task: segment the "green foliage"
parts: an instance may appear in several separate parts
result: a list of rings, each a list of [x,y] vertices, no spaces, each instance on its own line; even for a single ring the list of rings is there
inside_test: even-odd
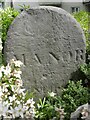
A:
[[[63,107],[66,113],[65,120],[69,120],[70,118],[70,116],[71,112],[75,111],[76,108],[83,104],[84,104],[88,102],[88,89],[87,88],[82,86],[82,81],[79,81],[75,83],[76,82],[70,81],[69,82],[69,83],[66,89],[64,89],[61,98],[62,96],[62,101]]]
[[[42,100],[40,99],[38,104],[37,105],[37,113],[36,118],[39,120],[49,120],[53,118],[57,118],[54,120],[60,120],[61,115],[63,114],[65,116],[64,120],[70,120],[70,114],[78,108],[79,106],[88,102],[88,89],[85,87],[83,87],[82,82],[83,81],[79,81],[75,83],[74,81],[69,81],[69,82],[66,88],[62,90],[64,91],[63,92],[61,96],[53,96],[55,97],[48,96]],[[56,107],[57,109],[58,107],[60,112],[62,110],[62,112],[60,113],[56,111]],[[64,108],[65,114],[62,109],[60,107]]]
[[[19,13],[19,12],[12,8],[7,8],[3,10],[2,8],[0,11],[0,37],[2,40],[2,44],[4,47],[4,43],[7,37],[7,33],[10,25],[14,19]],[[3,60],[3,54],[2,56],[0,52],[0,64],[2,64]]]
[[[88,95],[89,93],[88,101],[90,104],[90,63],[86,64],[87,63],[83,64],[80,68],[83,73],[84,73],[85,77],[86,77],[85,82],[88,88]]]
[[[57,98],[55,97],[48,96],[45,98],[44,96],[44,99],[39,99],[39,103],[37,103],[37,109],[36,116],[36,120],[49,120],[54,118],[56,120],[60,120],[60,112],[56,111],[57,105],[56,104]],[[61,109],[60,105],[59,106],[61,111],[64,109]]]
[[[30,8],[30,5],[28,5],[22,4],[24,5],[19,5],[21,10],[26,10]]]
[[[19,13],[19,12],[12,8],[7,8],[4,10],[0,10],[0,26],[2,26],[2,30],[1,35],[3,43],[6,39],[7,35],[7,33],[8,29],[10,25],[14,19]]]
[[[29,92],[27,89],[25,97],[25,103],[29,98],[33,98],[34,97],[34,93],[33,92]]]
[[[90,63],[88,64],[84,63],[86,64],[83,64],[80,68],[81,70],[85,75],[87,79],[90,79]]]
[[[73,14],[76,20],[79,22],[85,33],[87,39],[88,27],[88,12],[82,11],[78,12]]]
[[[2,53],[0,53],[0,67],[2,64]]]
[[[78,12],[73,14],[73,15],[75,19],[79,22],[85,34],[86,38],[86,43],[87,51],[90,55],[90,41],[88,41],[88,23],[89,21],[88,16],[88,12],[82,11]]]

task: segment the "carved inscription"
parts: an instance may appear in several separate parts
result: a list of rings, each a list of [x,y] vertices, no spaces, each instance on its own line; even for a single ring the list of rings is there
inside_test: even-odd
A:
[[[83,50],[78,49],[76,50],[75,51],[75,59],[76,61],[81,60],[85,59],[83,57],[85,53],[84,54]]]
[[[41,61],[39,56],[37,55],[39,54],[35,54],[35,58],[38,63],[41,64]]]
[[[26,64],[26,58],[25,54],[22,54],[22,61],[25,66]]]
[[[52,60],[54,60],[57,65],[58,63],[59,58],[54,54],[55,53],[49,52],[49,56],[50,56]]]
[[[70,62],[73,56],[72,52],[70,50],[68,53],[68,58]]]
[[[69,63],[70,62],[74,60],[75,61],[84,60],[84,54],[85,54],[82,49],[78,49],[74,51],[72,51],[74,52],[70,51],[66,54],[65,55],[65,56],[60,57],[55,54],[51,52],[48,53],[48,54],[53,61],[57,64],[58,64],[58,61],[63,60],[63,62],[66,62],[66,59]],[[18,57],[17,55],[14,55],[14,59],[19,60],[20,59],[24,64],[25,66],[26,64],[26,58],[25,54],[22,54],[22,55]],[[34,57],[38,64],[42,64],[41,59],[39,56],[39,54],[35,54]]]

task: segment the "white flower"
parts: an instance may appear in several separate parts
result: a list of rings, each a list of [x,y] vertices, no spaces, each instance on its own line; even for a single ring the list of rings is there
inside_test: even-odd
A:
[[[13,92],[15,92],[15,85],[10,85]]]
[[[15,66],[17,67],[21,67],[22,64],[23,66],[23,63],[22,62],[18,60],[19,61],[14,61]]]
[[[36,112],[35,113],[35,109],[30,108],[29,111],[30,115],[33,117],[34,117]]]
[[[11,110],[8,111],[12,114],[13,119],[14,118],[22,116],[20,117],[24,118],[24,114],[25,110],[21,104],[19,105],[14,108],[11,107]]]
[[[3,66],[1,66],[0,70],[2,73],[5,69],[5,67]]]
[[[35,102],[33,101],[33,97],[32,99],[28,99],[24,106],[25,106],[26,110],[26,115],[24,116],[29,117],[34,117],[35,115],[35,105],[34,107]]]
[[[21,79],[21,77],[22,71],[20,71],[14,70],[13,75],[17,78]]]
[[[0,50],[1,52],[3,48],[1,44],[0,45]]]
[[[33,107],[35,103],[33,100],[33,97],[32,99],[28,99],[26,103],[27,104],[25,105],[30,104],[31,107]]]
[[[1,100],[1,96],[3,95],[3,91],[0,85],[0,98]]]
[[[3,83],[2,90],[4,92],[8,92],[8,88],[10,86],[5,83]]]
[[[8,92],[8,89],[4,87],[3,88],[3,92]]]
[[[24,118],[24,115],[23,115],[25,112],[25,108],[23,108],[22,104],[19,104],[17,108],[16,109],[21,117]]]
[[[0,116],[7,116],[8,110],[8,105],[4,102],[2,103],[1,101],[0,106]]]
[[[2,72],[7,76],[9,76],[11,71],[11,66],[10,68],[9,63],[6,67],[6,69],[3,65],[0,69],[1,73]]]
[[[17,79],[15,82],[16,85],[21,86],[23,85],[23,83],[21,79]]]
[[[16,100],[15,103],[19,105],[20,103],[20,101]]]
[[[30,106],[25,106],[26,110],[25,116],[26,118],[31,118],[31,117],[34,117],[36,112],[35,112],[35,108],[34,105],[33,105],[33,107]],[[33,104],[33,103],[32,103]]]
[[[24,89],[19,88],[15,91],[19,94],[21,94],[25,95],[23,92],[26,90]]]
[[[60,108],[62,107],[58,108],[56,106],[55,111],[57,111],[60,115],[61,120],[63,117],[64,119],[64,116],[66,113],[65,114],[64,109]]]
[[[28,99],[25,104],[25,98],[26,96],[25,89],[22,88],[23,82],[22,84],[21,73],[23,72],[21,72],[19,67],[22,65],[22,62],[18,61],[11,60],[11,62],[5,67],[6,66],[2,66],[0,69],[0,75],[1,81],[0,86],[1,84],[0,89],[0,117],[3,116],[3,118],[14,118],[19,117],[23,118],[26,117],[26,114],[29,115],[29,118],[34,116],[35,114],[35,108],[33,98],[32,99]],[[12,90],[12,94],[11,92]]]
[[[23,104],[23,107],[27,112],[29,108],[29,106],[25,106],[27,105]]]
[[[12,118],[20,117],[19,116],[19,114],[17,110],[17,107],[13,108],[11,106],[9,112],[12,116]]]
[[[13,96],[9,96],[9,98],[10,102],[15,101],[16,98],[14,94]]]
[[[3,83],[2,88],[3,93],[6,92],[4,93],[8,92],[8,87],[10,86],[5,83]]]
[[[25,118],[30,118],[30,115],[29,111],[26,111],[25,116]]]
[[[5,75],[10,75],[11,71],[11,67],[9,65],[9,64],[6,66]]]
[[[0,69],[0,78],[2,78],[2,71]]]
[[[0,44],[2,44],[2,41],[0,37]]]
[[[48,93],[50,97],[53,97],[57,94],[53,92],[49,93],[48,91]]]

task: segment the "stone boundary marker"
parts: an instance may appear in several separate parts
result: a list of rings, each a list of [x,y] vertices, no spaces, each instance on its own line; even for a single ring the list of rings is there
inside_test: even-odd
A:
[[[24,11],[18,16],[16,18],[13,22],[9,29],[8,34],[8,36],[5,45],[4,54],[6,62],[13,58],[19,60],[20,60],[24,63],[23,72],[22,78],[24,82],[24,86],[28,89],[35,92],[37,96],[44,96],[49,90],[49,92],[54,91],[52,92],[60,93],[63,87],[67,84],[69,79],[70,79],[73,72],[77,71],[79,66],[85,61],[85,38],[82,30],[80,26],[72,16],[68,13],[62,9],[60,8],[48,6],[48,7],[43,6],[41,7],[33,8],[26,11]]]

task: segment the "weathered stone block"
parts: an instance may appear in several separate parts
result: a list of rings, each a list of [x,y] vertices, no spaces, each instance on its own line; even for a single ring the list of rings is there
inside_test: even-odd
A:
[[[64,9],[49,6],[47,7],[43,6],[43,7],[34,8],[27,11],[22,12],[13,22],[8,32],[8,36],[5,45],[4,55],[7,62],[12,58],[21,60],[24,64],[23,73],[22,78],[24,82],[24,86],[32,91],[34,90],[38,96],[43,96],[49,91],[60,93],[63,86],[65,86],[70,78],[71,78],[71,74],[76,71],[81,64],[84,63],[85,59],[85,38],[82,30],[79,25],[76,21],[70,14],[63,10]]]

